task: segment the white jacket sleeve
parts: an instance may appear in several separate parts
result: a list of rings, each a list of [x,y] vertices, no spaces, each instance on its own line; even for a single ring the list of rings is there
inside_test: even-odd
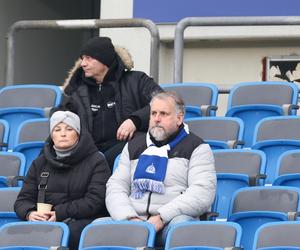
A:
[[[106,192],[106,206],[111,217],[115,220],[124,220],[128,219],[132,217],[136,217],[139,215],[135,211],[131,204],[129,197],[131,192],[131,172],[129,155],[128,150],[128,144],[126,144],[121,154],[118,166],[108,181],[106,187],[107,187]]]
[[[199,216],[209,210],[214,200],[216,189],[216,173],[215,171],[213,154],[208,144],[202,144],[194,150],[191,156],[188,167],[188,187],[185,192],[174,199],[168,203],[162,206],[158,210],[159,214],[165,222],[169,222],[171,220],[175,217],[183,214],[195,217]]]

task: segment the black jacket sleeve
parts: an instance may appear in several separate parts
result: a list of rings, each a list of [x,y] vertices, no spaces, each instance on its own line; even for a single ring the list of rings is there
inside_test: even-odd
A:
[[[23,220],[26,220],[26,215],[31,211],[36,211],[37,207],[36,207],[38,191],[38,187],[39,183],[37,183],[38,177],[40,171],[38,166],[41,166],[38,164],[36,164],[37,160],[34,160],[26,176],[24,184],[20,192],[14,205],[14,209],[19,218]]]
[[[130,115],[134,116],[139,118],[140,122],[140,126],[139,130],[143,131],[147,131],[149,123],[150,111],[150,106],[149,104],[152,98],[152,96],[156,94],[156,93],[163,92],[163,89],[156,83],[154,81],[151,77],[148,76],[144,73],[142,73],[138,83],[138,87],[140,98],[140,100],[142,104],[142,108],[137,110]]]

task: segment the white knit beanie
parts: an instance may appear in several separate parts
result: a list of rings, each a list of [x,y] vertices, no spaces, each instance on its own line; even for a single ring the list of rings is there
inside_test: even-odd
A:
[[[78,115],[72,112],[68,111],[57,111],[53,113],[50,119],[50,132],[51,134],[55,126],[62,122],[73,128],[79,135],[80,133],[80,119]]]

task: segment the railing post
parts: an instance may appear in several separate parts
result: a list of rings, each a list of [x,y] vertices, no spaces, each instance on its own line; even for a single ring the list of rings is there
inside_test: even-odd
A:
[[[159,32],[157,27],[151,20],[145,19],[136,19],[91,19],[69,20],[44,20],[24,21],[20,21],[16,22],[11,26],[7,35],[7,52],[6,75],[6,85],[13,85],[14,81],[14,70],[15,50],[15,46],[14,35],[18,30],[25,29],[88,29],[111,28],[118,28],[139,27],[143,27],[148,29],[151,35],[150,60],[150,74],[157,83],[158,81],[159,73],[159,49],[160,41]]]

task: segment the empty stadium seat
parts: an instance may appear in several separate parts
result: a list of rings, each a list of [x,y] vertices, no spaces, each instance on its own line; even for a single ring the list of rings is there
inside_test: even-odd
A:
[[[0,151],[6,151],[8,146],[8,141],[10,129],[8,122],[2,119],[0,119]]]
[[[291,150],[284,153],[279,157],[275,172],[275,176],[274,178],[273,185],[292,186],[300,188],[300,151],[299,149],[297,150]]]
[[[274,180],[275,176],[276,167],[278,163],[278,160],[281,154],[287,151],[296,149],[300,149],[300,116],[283,116],[281,117],[271,117],[262,119],[257,125],[255,129],[252,149],[256,149],[261,150],[265,152],[267,158],[266,173],[267,176],[266,181],[267,184],[271,184]]]
[[[189,125],[189,130],[203,139],[207,143],[211,146],[212,149],[220,149],[235,148],[242,143],[244,128],[243,122],[239,118],[225,117],[201,117],[199,118],[193,118],[185,119],[185,123]]]
[[[278,222],[268,223],[263,225],[256,231],[254,239],[253,250],[281,250],[283,249],[288,250],[292,250],[300,249],[300,239],[299,235],[300,227],[300,221],[287,221],[283,222]]]
[[[45,142],[49,135],[49,118],[38,118],[36,119],[30,119],[25,121],[21,123],[18,130],[16,134],[16,141],[14,146],[13,151],[19,152],[25,155],[26,159],[25,174],[27,173],[28,169],[31,165],[32,161],[39,155],[41,151],[44,146]]]
[[[54,85],[38,84],[31,85],[29,84],[22,85],[6,86],[0,89],[0,119],[6,120],[9,124],[11,133],[10,132],[8,146],[11,150],[15,141],[15,133],[17,130],[19,125],[25,120],[35,118],[40,118],[45,117],[45,112],[49,112],[49,108],[57,106],[60,104],[62,93],[59,87]]]
[[[250,147],[252,142],[253,135],[256,124],[263,118],[272,116],[291,115],[295,115],[296,113],[298,98],[298,88],[296,84],[289,82],[244,82],[235,85],[230,91],[228,102],[228,110],[225,116],[232,117],[238,117],[244,121],[245,129],[244,139],[245,143],[245,147]]]
[[[149,247],[154,247],[155,234],[155,230],[153,226],[149,223],[142,222],[122,221],[104,221],[102,222],[97,222],[87,225],[83,231],[81,235],[79,246],[78,250],[93,249],[129,249],[133,250],[138,248]]]
[[[262,185],[265,183],[261,181],[265,176],[265,169],[266,159],[265,154],[261,151],[256,150],[240,149],[227,149],[223,150],[214,150],[215,167],[217,175],[217,185],[218,203],[217,207],[215,211],[219,213],[218,219],[221,218],[227,218],[231,198],[233,193],[237,190],[243,187],[253,186],[258,185]]]
[[[238,224],[230,222],[224,222],[194,221],[189,222],[179,223],[171,227],[167,235],[165,249],[168,250],[174,249],[178,250],[183,249],[187,250],[200,249],[220,249],[240,247],[241,238],[242,232],[241,228]]]
[[[5,224],[8,223],[12,222],[21,221],[20,220],[14,211],[14,204],[16,200],[21,188],[17,187],[10,187],[6,188],[1,188],[0,191],[0,227]]]
[[[215,116],[217,108],[218,90],[217,86],[215,84],[205,83],[177,83],[175,84],[161,84],[160,86],[166,91],[172,91],[176,92],[180,96],[181,96],[185,103],[186,113],[185,118],[197,117],[206,116]]]
[[[14,181],[18,176],[24,176],[25,174],[25,170],[26,160],[24,155],[20,153],[16,152],[0,152],[0,187],[7,187],[17,185],[17,186],[22,184]]]
[[[259,187],[248,187],[240,189],[234,193],[231,202],[229,212],[228,221],[236,222],[241,226],[243,231],[241,245],[246,250],[252,249],[255,232],[260,226],[266,223],[280,221],[296,220],[297,216],[297,212],[299,209],[299,199],[300,195],[299,188],[278,186],[261,186]]]
[[[18,247],[43,247],[48,248],[61,246],[66,247],[68,246],[69,232],[68,226],[64,223],[60,222],[31,222],[27,221],[25,222],[16,222],[8,223],[0,227],[0,249],[16,249]]]

